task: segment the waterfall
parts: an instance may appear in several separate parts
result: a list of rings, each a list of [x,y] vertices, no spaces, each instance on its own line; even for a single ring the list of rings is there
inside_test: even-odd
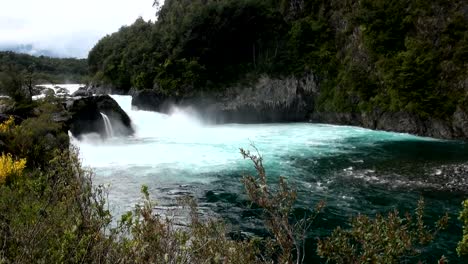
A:
[[[114,136],[112,125],[108,116],[101,112],[102,113],[100,113],[103,119],[106,132],[106,136],[109,138],[115,137]]]

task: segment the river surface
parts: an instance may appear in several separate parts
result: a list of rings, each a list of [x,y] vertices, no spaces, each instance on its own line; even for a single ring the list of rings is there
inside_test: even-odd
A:
[[[315,256],[315,238],[329,234],[333,228],[340,225],[346,227],[350,217],[359,213],[371,215],[387,212],[396,208],[402,212],[414,209],[420,196],[425,198],[428,223],[433,223],[438,216],[448,212],[451,217],[449,229],[440,235],[433,246],[424,249],[420,259],[435,263],[434,259],[443,255],[448,256],[452,263],[468,263],[456,256],[455,248],[462,235],[461,227],[457,218],[462,200],[467,197],[466,187],[467,176],[463,169],[468,162],[468,144],[457,141],[444,141],[403,134],[375,131],[354,127],[304,123],[246,125],[242,124],[211,125],[205,123],[188,109],[176,109],[169,115],[131,109],[131,96],[112,96],[132,119],[136,134],[130,137],[102,140],[95,136],[87,136],[81,141],[73,140],[79,148],[83,164],[95,170],[95,183],[109,186],[109,197],[111,209],[116,216],[130,209],[140,200],[140,187],[147,184],[152,195],[159,203],[158,210],[163,211],[176,207],[175,198],[185,195],[197,197],[202,213],[224,218],[234,230],[261,235],[264,231],[257,211],[250,209],[241,181],[243,175],[254,173],[252,163],[243,159],[238,148],[252,149],[251,144],[255,145],[263,156],[267,174],[272,183],[280,176],[284,176],[300,195],[296,206],[301,210],[311,209],[318,201],[326,201],[326,208],[319,218],[309,240],[308,262],[325,262]]]

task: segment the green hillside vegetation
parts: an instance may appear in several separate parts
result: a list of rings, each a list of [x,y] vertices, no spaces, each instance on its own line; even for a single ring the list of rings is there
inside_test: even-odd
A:
[[[0,51],[0,94],[10,95],[17,98],[24,97],[23,91],[26,87],[30,87],[36,84],[47,83],[57,84],[60,83],[82,83],[88,80],[88,68],[86,59],[62,58],[54,58],[42,56],[37,57],[25,54],[20,54],[7,51]]]
[[[42,81],[47,81],[53,83],[78,83],[83,81],[88,74],[87,59],[63,58],[56,58],[41,56],[36,57],[31,55],[14,53],[9,51],[1,52],[0,50],[0,70],[5,71],[9,70],[22,71],[32,67],[32,69],[36,74],[38,79]]]
[[[276,77],[313,75],[321,88],[316,111],[343,112],[394,111],[402,110],[423,116],[446,117],[453,113],[457,105],[465,104],[468,75],[468,5],[465,1],[375,0],[326,1],[322,0],[167,0],[158,12],[158,21],[146,22],[140,18],[131,26],[123,27],[117,32],[102,39],[91,51],[88,60],[90,71],[97,81],[112,85],[120,90],[157,88],[166,94],[182,96],[189,96],[201,90],[223,89],[234,83],[253,82],[262,74]]]

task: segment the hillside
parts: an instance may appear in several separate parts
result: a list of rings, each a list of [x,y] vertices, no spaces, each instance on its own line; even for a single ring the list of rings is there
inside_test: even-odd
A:
[[[17,72],[32,71],[36,76],[36,80],[41,81],[55,83],[74,83],[81,82],[88,74],[87,62],[85,59],[65,58],[56,58],[44,56],[35,56],[7,51],[0,51],[0,73],[13,72]]]
[[[125,92],[131,88],[140,89],[154,88],[163,94],[179,97],[189,97],[202,91],[222,91],[230,87],[255,83],[262,76],[279,79],[312,77],[318,89],[313,95],[314,104],[310,116],[315,119],[328,122],[356,124],[374,128],[362,121],[361,115],[368,114],[380,116],[384,113],[403,113],[419,120],[435,119],[451,123],[457,110],[465,111],[467,107],[468,73],[468,5],[465,1],[377,0],[326,1],[322,0],[244,0],[240,1],[228,0],[217,1],[203,0],[166,0],[158,14],[158,21],[154,23],[139,19],[131,26],[123,27],[117,32],[102,39],[91,51],[88,60],[90,70],[98,82],[111,85]],[[349,114],[357,115],[359,120],[354,120]],[[441,137],[454,137],[450,135],[434,135]],[[423,131],[416,134],[432,135]],[[337,117],[336,113],[348,115]]]

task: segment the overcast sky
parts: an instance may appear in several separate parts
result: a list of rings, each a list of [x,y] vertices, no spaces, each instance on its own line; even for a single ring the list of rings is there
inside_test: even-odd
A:
[[[154,20],[156,10],[152,6],[154,0],[0,0],[0,46],[26,44],[33,44],[36,49],[50,50],[62,56],[87,57],[88,52],[101,37],[116,31],[123,25],[132,24],[140,15],[146,20]]]

